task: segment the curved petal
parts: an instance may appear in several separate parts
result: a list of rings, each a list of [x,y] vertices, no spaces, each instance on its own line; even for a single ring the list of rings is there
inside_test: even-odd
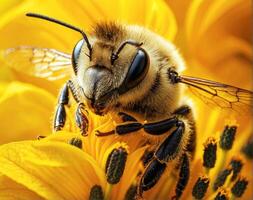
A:
[[[37,200],[43,200],[43,198],[36,194],[36,193],[29,190],[25,187],[23,185],[19,184],[11,179],[1,174],[0,175],[0,199],[9,200],[17,200],[15,199],[24,200],[30,199]]]
[[[46,91],[31,85],[18,82],[13,82],[8,84],[4,83],[0,83],[0,90],[1,94],[0,101],[0,119],[1,123],[0,124],[1,136],[0,143],[3,143],[25,139],[31,139],[36,137],[40,134],[44,134],[50,132],[50,119],[53,109],[54,111],[55,98],[51,94]]]
[[[3,145],[0,149],[0,172],[14,181],[20,184],[44,198],[49,199],[87,199],[88,197],[89,191],[93,184],[97,184],[101,183],[101,179],[104,175],[100,169],[96,165],[95,161],[87,154],[75,147],[61,142],[39,141],[28,141],[24,142],[20,142]]]

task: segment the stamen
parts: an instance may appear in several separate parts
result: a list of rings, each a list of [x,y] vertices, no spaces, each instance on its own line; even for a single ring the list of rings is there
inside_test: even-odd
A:
[[[232,194],[236,197],[241,197],[245,191],[247,187],[248,183],[248,181],[244,178],[239,178],[231,189]]]
[[[214,183],[213,188],[215,190],[217,190],[219,187],[223,186],[228,176],[229,175],[230,175],[232,170],[230,169],[226,169],[222,171],[218,174],[218,175]]]
[[[133,184],[132,184],[127,191],[125,195],[124,200],[135,200],[136,199],[137,191],[137,185]]]
[[[220,138],[220,140],[219,145],[221,149],[226,150],[230,150],[232,148],[235,137],[236,132],[237,128],[236,126],[226,126]]]
[[[207,168],[213,168],[215,166],[216,160],[217,146],[217,142],[214,137],[209,137],[204,145],[203,163],[203,166]]]
[[[246,155],[247,158],[252,159],[253,159],[253,136],[251,136],[251,137],[248,141],[246,145],[242,148],[242,152]]]
[[[210,179],[206,176],[201,176],[203,177],[199,177],[193,188],[192,192],[192,196],[196,199],[202,199],[205,195],[209,185],[210,181]]]
[[[220,188],[215,198],[215,200],[229,200],[229,193],[226,189],[222,188]]]
[[[89,200],[104,200],[104,194],[101,186],[97,185],[94,185],[91,189],[90,191]]]
[[[122,177],[124,170],[127,158],[127,151],[125,148],[121,147],[117,148],[119,149],[113,149],[113,150],[108,157],[106,164],[106,174],[108,183],[113,184],[115,184],[119,182],[121,177]]]
[[[235,159],[233,159],[230,161],[230,165],[232,169],[233,173],[231,180],[232,181],[234,181],[237,177],[241,170],[243,166],[243,164],[241,160],[239,159],[234,158]]]
[[[81,149],[82,149],[82,140],[79,138],[76,137],[71,139],[70,140],[68,143]]]

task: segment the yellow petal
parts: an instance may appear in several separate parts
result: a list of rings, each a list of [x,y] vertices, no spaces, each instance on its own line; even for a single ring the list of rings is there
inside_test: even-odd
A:
[[[38,195],[22,185],[5,176],[1,174],[0,175],[0,199],[3,200],[17,200],[15,199],[24,200],[30,199],[35,200],[42,200],[43,198]]]
[[[0,143],[3,143],[25,139],[31,139],[36,137],[40,134],[44,134],[49,132],[51,128],[50,121],[51,114],[54,109],[55,99],[51,94],[46,91],[31,85],[18,82],[13,82],[8,84],[4,83],[0,83],[0,89],[1,93],[0,102],[0,119],[1,123],[0,124],[1,136]]]
[[[25,142],[20,142],[3,145],[0,149],[0,173],[6,176],[46,199],[58,200],[63,199],[87,199],[91,187],[95,184],[103,185],[103,181],[102,177],[104,176],[103,172],[97,167],[95,161],[87,154],[75,147],[61,142],[39,141],[34,142],[32,141],[27,141]]]
[[[201,26],[200,27],[200,31],[199,29],[200,34],[204,33],[207,29],[209,27],[217,20],[222,17],[225,13],[234,8],[245,2],[245,0],[235,0],[231,1],[221,0],[215,0],[217,1],[213,1],[206,12],[206,14],[204,18],[203,16],[203,21]]]

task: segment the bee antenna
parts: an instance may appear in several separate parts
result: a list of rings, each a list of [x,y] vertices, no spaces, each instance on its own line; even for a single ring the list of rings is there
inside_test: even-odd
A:
[[[87,36],[84,31],[79,28],[78,28],[74,26],[61,21],[47,16],[35,13],[27,13],[26,16],[31,17],[43,19],[48,21],[56,23],[71,29],[76,31],[82,34],[83,37],[85,41],[90,52],[92,51],[92,48],[90,44]]]

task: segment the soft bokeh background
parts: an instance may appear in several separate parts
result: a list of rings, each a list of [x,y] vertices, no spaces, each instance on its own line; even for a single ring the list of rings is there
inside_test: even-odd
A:
[[[36,12],[57,18],[81,27],[88,32],[97,21],[106,20],[115,20],[126,23],[142,25],[161,35],[176,45],[186,62],[187,68],[183,74],[214,80],[247,89],[252,90],[252,63],[253,59],[252,50],[252,0],[169,0],[165,1],[161,0],[126,1],[120,0],[77,0],[73,1],[61,0],[0,0],[0,48],[1,52],[0,63],[0,144],[27,139],[33,139],[40,135],[47,135],[51,133],[51,122],[58,92],[63,82],[52,82],[35,76],[22,69],[8,67],[2,54],[6,48],[24,45],[53,48],[70,54],[74,46],[81,36],[77,33],[51,23],[25,17],[26,12]],[[229,156],[236,153],[247,140],[252,131],[250,115],[238,114],[225,111],[221,111],[208,106],[191,95],[187,93],[192,100],[196,116],[198,138],[197,149],[203,149],[202,144],[209,135],[218,137],[225,124],[230,123],[239,125],[236,143]],[[247,165],[248,172],[253,166]],[[197,158],[203,151],[198,151]],[[247,190],[247,194],[252,193],[252,190]]]

